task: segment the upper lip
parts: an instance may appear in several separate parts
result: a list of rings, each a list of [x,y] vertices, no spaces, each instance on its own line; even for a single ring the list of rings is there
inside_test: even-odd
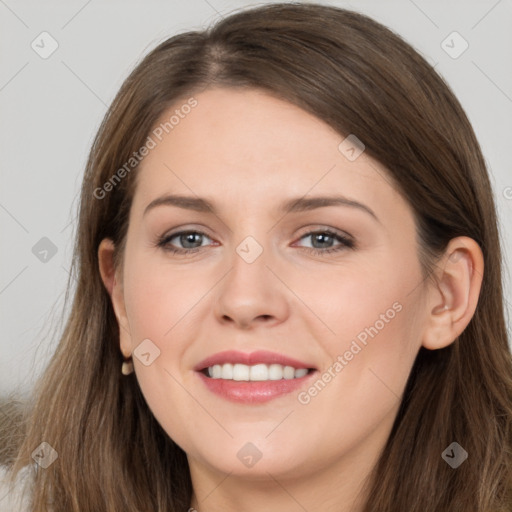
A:
[[[304,362],[278,353],[261,350],[248,353],[232,350],[227,350],[212,355],[203,360],[194,367],[194,371],[201,371],[211,366],[218,364],[222,365],[227,363],[236,364],[238,363],[250,366],[258,364],[280,364],[284,366],[291,366],[296,369],[305,368],[310,368],[315,369],[312,365]]]

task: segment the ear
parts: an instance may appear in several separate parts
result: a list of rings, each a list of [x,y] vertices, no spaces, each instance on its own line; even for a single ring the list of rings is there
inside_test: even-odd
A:
[[[115,269],[113,257],[115,245],[111,239],[106,238],[101,241],[98,250],[98,258],[101,277],[105,287],[110,296],[119,327],[120,337],[120,348],[125,358],[129,358],[132,351],[132,344],[128,321],[125,307],[122,276],[122,269]]]
[[[438,267],[439,271],[434,272],[436,284],[431,286],[428,292],[427,324],[424,332],[422,345],[426,348],[432,350],[443,348],[454,342],[457,337],[461,334],[469,323],[475,312],[482,283],[484,268],[483,255],[478,243],[469,237],[457,237],[450,241]]]

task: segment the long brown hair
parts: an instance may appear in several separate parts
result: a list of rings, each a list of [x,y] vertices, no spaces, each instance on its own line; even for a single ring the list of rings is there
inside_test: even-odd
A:
[[[99,198],[98,192],[144,143],[156,122],[169,107],[209,86],[260,88],[319,117],[344,136],[354,133],[364,142],[367,154],[382,163],[414,212],[423,274],[428,277],[451,238],[463,235],[473,238],[483,250],[485,272],[477,309],[465,331],[447,348],[432,351],[421,348],[415,360],[392,431],[368,483],[365,512],[512,511],[511,472],[512,365],[504,317],[500,242],[493,196],[482,152],[467,117],[448,85],[416,51],[393,32],[364,15],[335,7],[311,4],[273,4],[236,12],[204,31],[182,33],[161,43],[143,59],[125,81],[107,113],[92,146],[83,182],[72,274],[77,281],[72,308],[55,355],[41,379],[27,422],[27,434],[14,465],[14,472],[33,461],[30,454],[44,440],[58,452],[57,462],[35,474],[33,511],[76,512],[94,511],[181,512],[189,508],[192,488],[186,455],[161,428],[146,404],[134,375],[122,376],[118,326],[110,298],[100,278],[97,252],[100,241],[109,236],[116,245],[116,263],[121,264],[130,206],[136,182],[136,165]],[[467,461],[453,470],[440,455],[455,440],[470,454]]]

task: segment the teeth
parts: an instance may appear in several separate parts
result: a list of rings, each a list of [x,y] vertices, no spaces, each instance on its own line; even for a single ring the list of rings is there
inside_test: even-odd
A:
[[[245,368],[249,368],[249,380],[254,381],[261,381],[268,380],[268,369],[267,365],[263,364],[260,364],[249,367],[244,366],[246,365],[236,365],[243,367],[243,371],[245,372]]]
[[[233,364],[227,363],[223,365],[214,365],[208,368],[208,374],[211,378],[240,381],[261,381],[286,379],[287,380],[304,377],[308,372],[307,368],[296,369],[290,366],[285,366],[278,364],[259,364],[251,366],[240,364]]]

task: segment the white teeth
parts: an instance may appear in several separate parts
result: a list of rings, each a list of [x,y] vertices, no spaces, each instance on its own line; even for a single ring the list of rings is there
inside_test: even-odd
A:
[[[268,380],[268,373],[269,373],[267,365],[263,364],[259,364],[250,367],[250,371],[249,376],[251,381],[263,381]]]
[[[259,364],[251,366],[240,364],[233,364],[227,363],[223,365],[218,364],[208,367],[208,374],[211,378],[240,381],[256,381],[279,380],[283,379],[288,380],[303,377],[308,374],[308,369],[304,368],[296,369],[290,366],[285,366],[278,364]]]
[[[213,367],[209,368],[209,372],[211,377],[214,378],[221,378],[222,370],[222,369],[221,365],[214,365]]]
[[[281,380],[283,377],[283,366],[279,364],[272,364],[270,365],[269,366],[269,380]]]
[[[293,367],[289,366],[285,366],[284,369],[283,373],[284,379],[293,379],[295,375],[295,370]]]
[[[249,366],[244,365],[240,364],[235,364],[233,367],[233,380],[238,381],[246,381],[250,380],[249,378],[250,374],[250,370]]]
[[[232,379],[233,377],[233,365],[228,363],[229,364],[226,364],[222,365],[222,373],[221,378],[224,379]]]

